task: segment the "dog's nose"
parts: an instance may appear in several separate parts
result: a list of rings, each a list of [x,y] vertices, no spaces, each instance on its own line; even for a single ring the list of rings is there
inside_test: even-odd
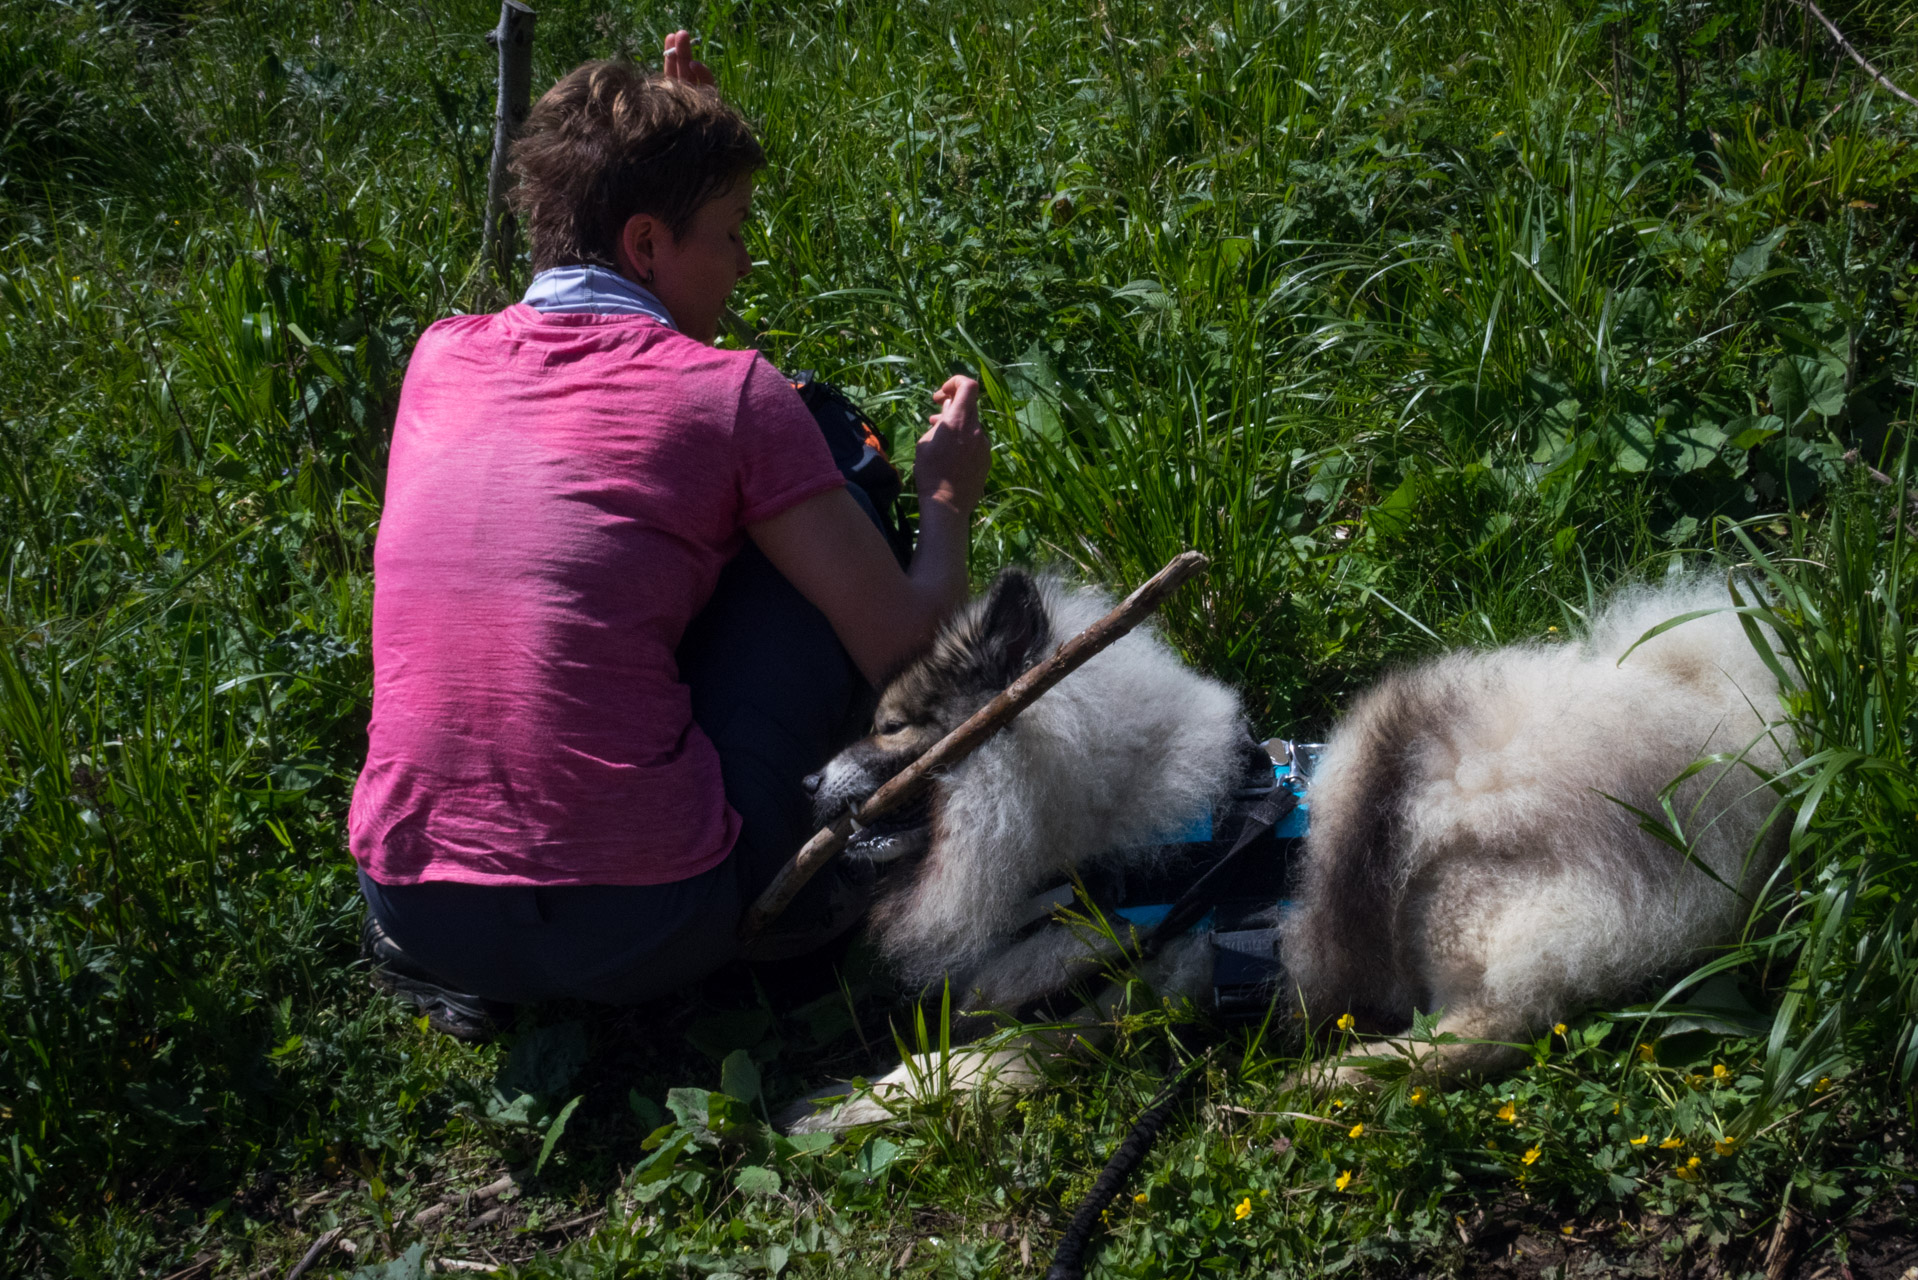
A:
[[[802,780],[802,787],[809,796],[816,795],[823,780],[823,773],[815,773],[805,776]]]

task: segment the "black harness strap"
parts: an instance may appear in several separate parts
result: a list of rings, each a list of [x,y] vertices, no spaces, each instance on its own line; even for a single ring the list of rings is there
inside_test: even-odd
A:
[[[1222,889],[1229,881],[1229,875],[1251,845],[1297,807],[1300,797],[1289,786],[1281,784],[1263,796],[1247,810],[1244,823],[1231,849],[1184,893],[1146,937],[1140,954],[1148,957],[1155,954],[1165,942],[1184,933],[1215,905]]]

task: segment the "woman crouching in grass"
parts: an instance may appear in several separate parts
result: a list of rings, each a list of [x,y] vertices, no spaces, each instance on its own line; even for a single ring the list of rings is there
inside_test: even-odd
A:
[[[669,39],[663,77],[622,62],[589,62],[561,80],[537,102],[513,159],[536,275],[523,301],[496,314],[449,317],[422,335],[403,383],[376,553],[370,750],[350,807],[350,841],[368,911],[365,946],[384,984],[450,1034],[483,1038],[507,1005],[565,996],[633,1004],[689,983],[735,956],[737,918],[811,830],[803,780],[856,734],[864,690],[924,645],[966,594],[966,541],[990,460],[971,379],[951,378],[915,454],[921,526],[909,569],[901,571],[865,495],[847,485],[795,389],[760,354],[712,347],[727,296],[752,267],[741,233],[764,154],[741,115],[722,101],[680,33]],[[865,905],[857,882],[823,876],[754,953],[766,958],[814,947],[850,925]]]

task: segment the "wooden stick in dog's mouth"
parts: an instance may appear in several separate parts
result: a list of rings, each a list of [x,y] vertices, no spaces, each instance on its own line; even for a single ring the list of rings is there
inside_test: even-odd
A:
[[[1199,552],[1186,550],[1104,616],[1029,669],[989,703],[875,791],[861,807],[858,822],[848,813],[816,833],[780,871],[742,918],[738,934],[742,942],[751,942],[788,907],[806,883],[845,848],[857,827],[869,827],[918,795],[934,770],[956,764],[974,752],[1029,705],[1083,663],[1134,629],[1175,589],[1207,567],[1210,560]]]

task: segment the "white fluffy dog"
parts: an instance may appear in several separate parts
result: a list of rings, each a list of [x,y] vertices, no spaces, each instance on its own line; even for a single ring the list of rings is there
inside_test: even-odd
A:
[[[1289,992],[1315,1020],[1351,1012],[1365,1030],[1401,1032],[1416,1011],[1443,1013],[1437,1028],[1479,1042],[1441,1046],[1429,1070],[1495,1069],[1515,1053],[1497,1043],[1529,1039],[1584,1004],[1625,996],[1733,935],[1782,850],[1782,827],[1765,825],[1777,798],[1754,771],[1775,772],[1785,755],[1767,725],[1778,717],[1778,684],[1745,635],[1723,584],[1695,579],[1622,591],[1595,619],[1583,644],[1527,644],[1481,653],[1457,652],[1389,676],[1356,703],[1327,743],[1312,790],[1312,823],[1293,907],[1279,917]],[[1662,791],[1702,757],[1735,757],[1693,773],[1670,797],[1691,858],[1646,831],[1634,811],[1659,814]],[[1661,622],[1707,609],[1714,612],[1638,642]]]
[[[987,1007],[1001,1007],[1017,993],[1002,990],[1008,940],[1031,920],[1022,914],[1033,894],[1057,886],[1094,858],[1154,861],[1167,837],[1214,807],[1233,788],[1249,740],[1232,690],[1190,670],[1148,625],[1131,632],[1068,676],[980,749],[937,779],[929,807],[907,818],[908,831],[888,828],[853,844],[848,853],[889,860],[925,850],[917,865],[890,876],[872,916],[881,951],[915,986],[950,977],[957,991],[981,985],[1001,992]],[[986,596],[971,603],[922,657],[887,686],[875,717],[875,734],[841,753],[810,783],[822,823],[859,801],[961,723],[1037,661],[1111,610],[1112,600],[1102,593],[1014,570],[1001,575]],[[1041,974],[1037,996],[1063,985],[1056,965]]]

